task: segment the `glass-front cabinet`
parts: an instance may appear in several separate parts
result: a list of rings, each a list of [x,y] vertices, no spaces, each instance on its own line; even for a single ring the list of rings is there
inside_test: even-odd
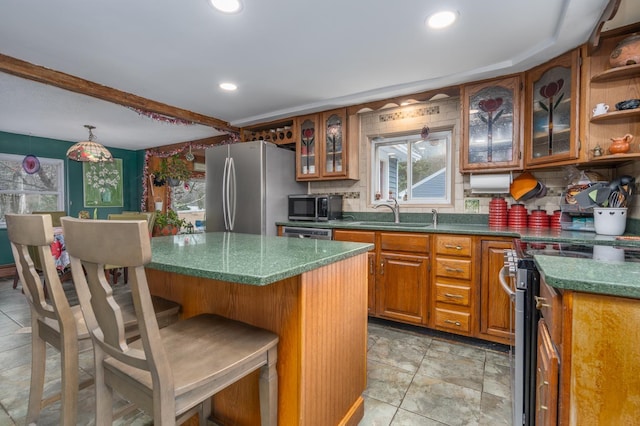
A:
[[[463,125],[463,146],[461,150],[461,172],[470,172],[489,169],[492,171],[522,169],[522,163],[520,129],[521,92],[522,80],[520,74],[511,77],[498,79],[475,84],[463,85],[462,90],[463,111],[462,115]]]
[[[347,130],[347,113],[345,108],[304,116],[298,117],[298,123],[299,135],[297,143],[297,180],[313,180],[349,178],[347,174],[348,151]]]
[[[525,136],[526,167],[578,159],[579,153],[578,124],[579,62],[580,58],[579,49],[574,50],[527,72],[526,80],[527,94],[525,102],[526,106]]]

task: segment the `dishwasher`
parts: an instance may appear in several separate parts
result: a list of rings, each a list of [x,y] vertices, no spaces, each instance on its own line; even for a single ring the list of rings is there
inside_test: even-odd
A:
[[[288,226],[284,226],[282,236],[286,237],[301,238],[319,239],[328,240],[332,240],[332,229],[306,227]]]

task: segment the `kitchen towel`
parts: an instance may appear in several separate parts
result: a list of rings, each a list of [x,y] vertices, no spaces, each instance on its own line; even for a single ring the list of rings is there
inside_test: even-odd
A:
[[[470,184],[471,192],[475,194],[489,193],[490,194],[509,193],[509,190],[511,182],[511,174],[508,173],[504,174],[471,174],[470,179]]]

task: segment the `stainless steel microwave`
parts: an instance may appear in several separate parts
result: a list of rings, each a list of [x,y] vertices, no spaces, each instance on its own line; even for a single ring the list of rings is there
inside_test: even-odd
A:
[[[289,195],[288,200],[288,216],[289,220],[304,221],[324,221],[342,219],[342,195],[314,194],[302,194],[298,195]]]

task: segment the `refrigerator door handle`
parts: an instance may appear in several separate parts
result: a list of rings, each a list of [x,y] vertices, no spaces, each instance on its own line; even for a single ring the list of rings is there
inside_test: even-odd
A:
[[[228,177],[229,157],[225,158],[225,163],[223,168],[222,191],[222,208],[224,221],[225,231],[229,231],[228,210]]]
[[[229,157],[229,168],[228,175],[229,173],[228,186],[228,197],[229,223],[229,231],[233,231],[235,221],[236,209],[236,180],[235,165],[233,157]]]

